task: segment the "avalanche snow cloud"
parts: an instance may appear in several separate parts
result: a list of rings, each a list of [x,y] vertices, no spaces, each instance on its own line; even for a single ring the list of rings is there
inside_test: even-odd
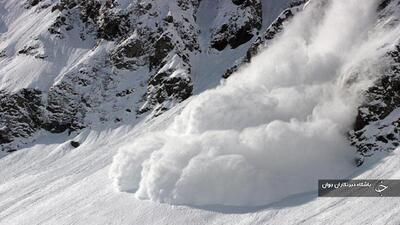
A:
[[[386,28],[376,16],[377,0],[347,0],[317,1],[313,0],[287,27],[285,32],[247,66],[216,88],[194,97],[166,130],[148,134],[135,140],[131,145],[123,147],[115,157],[110,172],[119,191],[134,192],[137,198],[146,199],[173,204],[204,205],[255,206],[268,204],[294,194],[315,190],[318,178],[332,178],[348,176],[354,171],[353,163],[355,150],[350,147],[345,134],[351,128],[363,91],[370,85],[382,64],[379,59],[390,46],[384,43],[395,43],[397,27]]]

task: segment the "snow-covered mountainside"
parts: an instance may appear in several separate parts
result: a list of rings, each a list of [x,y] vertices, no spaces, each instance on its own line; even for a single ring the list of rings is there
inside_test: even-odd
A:
[[[35,140],[44,131],[58,133],[66,131],[79,133],[85,127],[94,128],[102,124],[106,127],[117,127],[148,116],[154,117],[191,96],[217,84],[227,70],[244,57],[251,44],[266,31],[268,27],[284,8],[291,6],[289,1],[264,1],[256,0],[236,1],[186,0],[158,1],[150,0],[132,1],[124,0],[116,1],[42,0],[14,1],[8,0],[1,3],[0,84],[0,100],[1,104],[0,125],[0,147],[3,152],[12,152]]]
[[[364,179],[399,179],[400,113],[400,0],[104,0],[0,0],[0,224],[295,224],[400,224],[399,201],[395,198],[316,198],[317,179],[345,178]]]
[[[380,9],[375,1],[365,1],[361,7],[356,0],[345,4],[334,1],[311,1],[304,10],[266,50],[251,59],[251,63],[238,71],[217,88],[205,91],[192,99],[166,130],[145,134],[119,151],[112,166],[111,175],[119,191],[133,192],[140,199],[146,199],[173,204],[205,205],[256,206],[268,204],[292,195],[315,190],[315,181],[322,177],[348,177],[353,171],[352,167],[358,166],[365,160],[356,156],[356,150],[351,147],[346,132],[362,138],[353,142],[364,157],[367,152],[377,150],[394,150],[399,139],[395,122],[400,116],[396,107],[397,99],[397,45],[398,39],[397,18],[385,16],[387,8]],[[330,27],[340,28],[340,35],[332,37],[336,30]],[[376,119],[366,118],[373,113],[378,114]],[[384,128],[376,127],[375,120]],[[374,142],[373,147],[363,142]],[[359,16],[353,20],[354,12]],[[365,127],[360,127],[361,119]],[[382,16],[375,19],[377,14]]]

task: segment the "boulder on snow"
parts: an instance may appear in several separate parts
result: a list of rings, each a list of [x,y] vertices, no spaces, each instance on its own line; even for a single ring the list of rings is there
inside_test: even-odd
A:
[[[76,141],[70,141],[70,145],[75,148],[78,148],[80,145],[80,143]]]

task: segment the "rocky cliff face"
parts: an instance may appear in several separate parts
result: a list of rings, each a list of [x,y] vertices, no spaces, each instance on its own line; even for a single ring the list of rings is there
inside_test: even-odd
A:
[[[356,146],[360,154],[360,158],[355,162],[360,166],[364,161],[366,157],[370,157],[377,151],[394,151],[400,144],[400,54],[400,49],[399,44],[393,46],[393,50],[388,52],[383,56],[381,73],[378,78],[364,94],[364,101],[358,108],[358,113],[354,125],[354,130],[350,131],[349,135],[352,145]],[[392,26],[398,23],[398,19],[391,15],[398,14],[399,10],[397,6],[400,2],[396,0],[381,0],[378,5],[377,9],[381,20],[384,26]]]
[[[0,89],[0,150],[10,152],[21,148],[44,132],[59,133],[63,132],[74,133],[86,128],[102,126],[114,127],[129,123],[136,123],[142,119],[157,116],[200,91],[216,85],[222,77],[227,78],[241,66],[246,63],[280,33],[293,16],[302,10],[307,1],[231,0],[222,1],[202,0],[142,0],[133,2],[122,0],[91,0],[87,1],[73,0],[30,0],[16,4],[12,1],[0,7],[4,15],[0,23],[1,38],[6,41],[0,44],[0,74],[2,81]],[[390,64],[377,81],[365,93],[365,101],[359,108],[354,128],[349,134],[350,142],[359,149],[361,158],[372,155],[374,151],[390,151],[399,146],[400,130],[400,77],[400,47],[396,47],[385,56]],[[387,15],[392,15],[397,0],[381,0],[378,5],[378,11],[382,20],[387,20],[386,26],[396,22],[395,18],[390,19]],[[33,20],[27,26],[21,26],[21,21]],[[280,9],[273,11],[264,11],[271,8]],[[265,14],[274,20],[266,19]]]
[[[296,14],[301,11],[304,6],[307,2],[307,0],[299,0],[293,1],[288,5],[288,8],[283,11],[268,27],[262,35],[258,35],[257,39],[251,44],[242,60],[238,62],[226,71],[223,77],[227,79],[230,75],[238,70],[238,68],[244,64],[251,62],[251,58],[255,56],[260,50],[268,46],[273,39],[284,29],[284,25],[289,22],[292,17]]]
[[[232,2],[228,1],[223,1],[224,4],[220,6],[226,9],[219,12],[216,20],[221,22],[217,26],[212,29],[211,47],[216,49],[220,51],[224,49],[228,46],[234,49],[247,42],[251,40],[262,27],[262,6],[260,0],[232,0]]]
[[[354,130],[350,132],[350,139],[354,145],[358,148],[362,160],[366,157],[372,156],[375,151],[391,151],[397,148],[400,144],[400,58],[400,49],[397,45],[394,50],[387,53],[386,57],[390,63],[384,71],[380,78],[365,92],[365,99],[363,104],[358,109],[358,114],[355,123]]]
[[[1,66],[22,68],[22,60],[37,70],[36,74],[26,74],[3,70],[3,80],[8,79],[2,86],[0,94],[0,147],[2,151],[14,151],[33,141],[44,132],[60,133],[65,132],[71,133],[78,132],[84,128],[101,126],[114,127],[127,123],[135,123],[143,118],[151,118],[160,114],[191,96],[197,87],[203,88],[216,85],[226,71],[243,60],[246,51],[251,47],[255,54],[254,45],[260,46],[265,38],[263,33],[270,33],[272,28],[268,28],[272,21],[265,20],[263,14],[275,19],[283,9],[289,6],[290,0],[277,2],[265,0],[228,0],[224,1],[198,0],[175,0],[171,1],[155,0],[126,1],[122,0],[91,0],[87,1],[73,0],[30,0],[23,2],[6,4],[2,8],[7,10],[1,25],[2,37],[11,40],[10,30],[21,30],[17,43],[10,41],[0,45],[1,56],[0,60]],[[28,28],[12,22],[10,18],[17,19],[31,19],[35,31],[26,36]],[[226,58],[222,64],[217,62],[211,69],[207,68],[210,63],[200,63],[201,59],[209,57],[215,59]],[[27,82],[18,83],[24,76],[31,77]],[[273,23],[282,27],[282,18]],[[274,8],[279,10],[268,12],[262,11],[269,8]],[[38,84],[43,75],[45,82]]]

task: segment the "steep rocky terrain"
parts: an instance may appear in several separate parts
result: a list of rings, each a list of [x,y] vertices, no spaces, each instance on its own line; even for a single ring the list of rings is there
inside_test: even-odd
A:
[[[253,57],[263,48],[269,45],[276,35],[278,35],[284,28],[285,23],[289,22],[290,19],[296,14],[301,11],[305,4],[306,4],[307,0],[296,0],[298,1],[293,1],[289,4],[288,8],[283,11],[271,24],[261,36],[260,34],[254,42],[253,42],[243,58],[226,71],[226,73],[222,76],[227,79],[231,74],[237,71],[242,64],[250,63],[252,57]]]
[[[137,2],[109,0],[105,1],[95,0],[86,1],[72,0],[30,0],[23,2],[3,4],[1,8],[3,13],[0,29],[4,41],[0,45],[0,58],[2,86],[0,92],[0,151],[12,152],[26,145],[47,132],[77,134],[84,127],[117,127],[127,123],[136,123],[144,118],[155,117],[191,96],[217,84],[221,78],[227,78],[242,65],[251,62],[251,58],[264,48],[284,29],[284,25],[297,13],[301,11],[307,1],[303,0],[292,1],[244,0],[220,1],[179,0],[169,1],[142,0]],[[362,162],[364,157],[372,155],[374,151],[391,151],[399,145],[399,57],[399,47],[385,55],[391,65],[382,71],[383,75],[367,90],[364,103],[360,105],[353,132],[349,131],[349,139],[359,150],[361,159],[358,164]],[[384,0],[379,3],[378,10],[382,20],[388,20],[385,26],[393,26],[396,20],[390,17],[397,1]],[[21,27],[17,23],[33,17],[32,23]],[[19,13],[12,15],[12,10]],[[212,66],[209,61],[215,61]]]
[[[392,50],[386,53],[383,57],[382,64],[382,68],[377,80],[363,93],[364,99],[361,105],[358,109],[358,114],[355,120],[354,130],[349,132],[349,136],[352,144],[357,147],[360,154],[360,158],[356,162],[358,166],[362,164],[366,157],[370,157],[377,151],[385,151],[389,152],[395,150],[400,144],[400,53],[400,48],[398,43],[395,43]],[[399,12],[398,5],[400,1],[390,0],[382,0],[378,6],[378,10],[383,26],[392,27],[398,23],[397,18],[391,15]]]
[[[255,53],[255,42],[257,46],[277,28],[281,28],[286,12],[270,28],[269,25],[285,7],[289,6],[289,1],[262,1],[258,0],[232,1],[211,1],[185,0],[163,1],[146,0],[138,1],[92,0],[88,1],[70,0],[51,1],[47,0],[29,0],[24,2],[6,4],[2,7],[6,13],[2,17],[2,38],[8,40],[0,45],[3,84],[1,88],[0,145],[2,151],[14,151],[29,143],[45,131],[56,133],[64,132],[75,133],[85,127],[99,126],[99,124],[114,127],[140,120],[147,116],[152,117],[157,116],[197,92],[216,85],[226,71],[244,57],[248,48]],[[34,18],[33,23],[21,28],[10,13],[14,10],[18,12],[18,19],[23,20]],[[205,57],[219,59],[212,68],[207,66],[211,63],[204,61]],[[16,43],[13,39],[13,35],[21,35]],[[23,69],[21,64],[26,64],[30,71]],[[28,30],[35,26],[35,31]],[[41,19],[45,15],[50,18]]]
[[[400,109],[400,0],[286,0],[61,0],[1,0],[0,9],[0,224],[146,224],[150,225],[167,224],[261,224],[400,224],[399,203],[397,198],[388,197],[380,198],[327,198],[317,197],[317,179],[399,179]]]

